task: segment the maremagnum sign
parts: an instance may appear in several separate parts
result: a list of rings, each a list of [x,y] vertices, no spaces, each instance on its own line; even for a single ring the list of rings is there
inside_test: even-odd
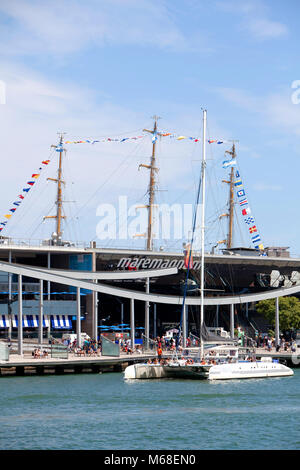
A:
[[[183,259],[179,260],[166,260],[162,258],[151,258],[145,257],[143,258],[121,258],[118,263],[117,268],[137,269],[153,269],[176,268],[181,269],[185,268],[185,262]],[[198,270],[201,265],[201,261],[193,261],[193,269]]]

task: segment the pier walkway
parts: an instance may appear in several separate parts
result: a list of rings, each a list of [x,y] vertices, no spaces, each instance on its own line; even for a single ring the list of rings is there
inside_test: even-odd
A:
[[[70,352],[67,359],[46,357],[48,358],[33,358],[32,355],[24,355],[23,357],[17,354],[11,354],[8,361],[0,361],[0,375],[31,375],[35,374],[40,375],[57,373],[55,374],[89,372],[107,372],[111,371],[119,372],[123,370],[126,366],[135,362],[143,362],[151,358],[155,357],[155,353],[143,354],[138,353],[128,354],[122,354],[118,357],[104,356],[78,356]]]

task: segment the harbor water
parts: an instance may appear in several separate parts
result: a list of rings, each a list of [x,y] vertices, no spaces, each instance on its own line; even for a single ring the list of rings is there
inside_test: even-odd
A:
[[[245,449],[300,449],[300,443],[300,370],[295,368],[293,377],[282,378],[239,380],[219,382],[168,379],[148,381],[124,381],[121,373],[63,375],[59,376],[0,377],[0,449],[83,449],[142,450]]]

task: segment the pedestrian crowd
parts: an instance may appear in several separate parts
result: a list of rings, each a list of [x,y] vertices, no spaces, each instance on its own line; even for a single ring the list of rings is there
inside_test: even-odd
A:
[[[260,332],[260,334],[256,336],[256,344],[257,348],[261,348],[266,349],[270,352],[274,347],[277,353],[278,352],[282,351],[289,352],[296,352],[297,348],[297,346],[296,342],[292,340],[288,341],[282,335],[279,339],[279,343],[277,345],[274,337],[268,335],[264,335],[264,337]]]

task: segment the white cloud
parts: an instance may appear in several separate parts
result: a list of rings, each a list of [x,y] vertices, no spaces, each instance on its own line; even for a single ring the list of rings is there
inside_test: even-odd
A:
[[[292,94],[293,90],[289,88],[284,89],[276,93],[270,93],[263,96],[256,96],[241,89],[218,87],[215,90],[222,98],[238,107],[256,115],[259,116],[263,125],[279,130],[286,135],[300,135],[300,105],[293,104],[292,99]]]
[[[258,191],[282,191],[283,189],[284,188],[280,185],[271,185],[263,183],[258,183],[254,185],[253,188]]]
[[[72,53],[89,45],[96,44],[101,46],[118,44],[153,45],[160,48],[184,48],[188,45],[185,36],[177,26],[164,2],[161,2],[158,9],[155,3],[149,0],[109,0],[82,2],[75,0],[45,0],[41,2],[36,0],[29,2],[24,0],[4,1],[0,5],[0,10],[14,23],[13,34],[11,26],[2,28],[2,38],[6,45],[5,49],[2,53],[16,54],[53,53],[57,54]]]
[[[289,31],[286,25],[280,22],[269,18],[270,10],[267,4],[260,0],[243,1],[237,0],[227,0],[215,3],[220,10],[226,11],[232,14],[240,16],[240,22],[239,29],[245,31],[257,40],[277,39],[278,38],[287,36]]]
[[[255,38],[260,39],[270,39],[282,37],[287,35],[288,31],[287,27],[283,24],[279,22],[270,20],[263,18],[258,18],[256,19],[251,19],[246,23],[245,27]]]

